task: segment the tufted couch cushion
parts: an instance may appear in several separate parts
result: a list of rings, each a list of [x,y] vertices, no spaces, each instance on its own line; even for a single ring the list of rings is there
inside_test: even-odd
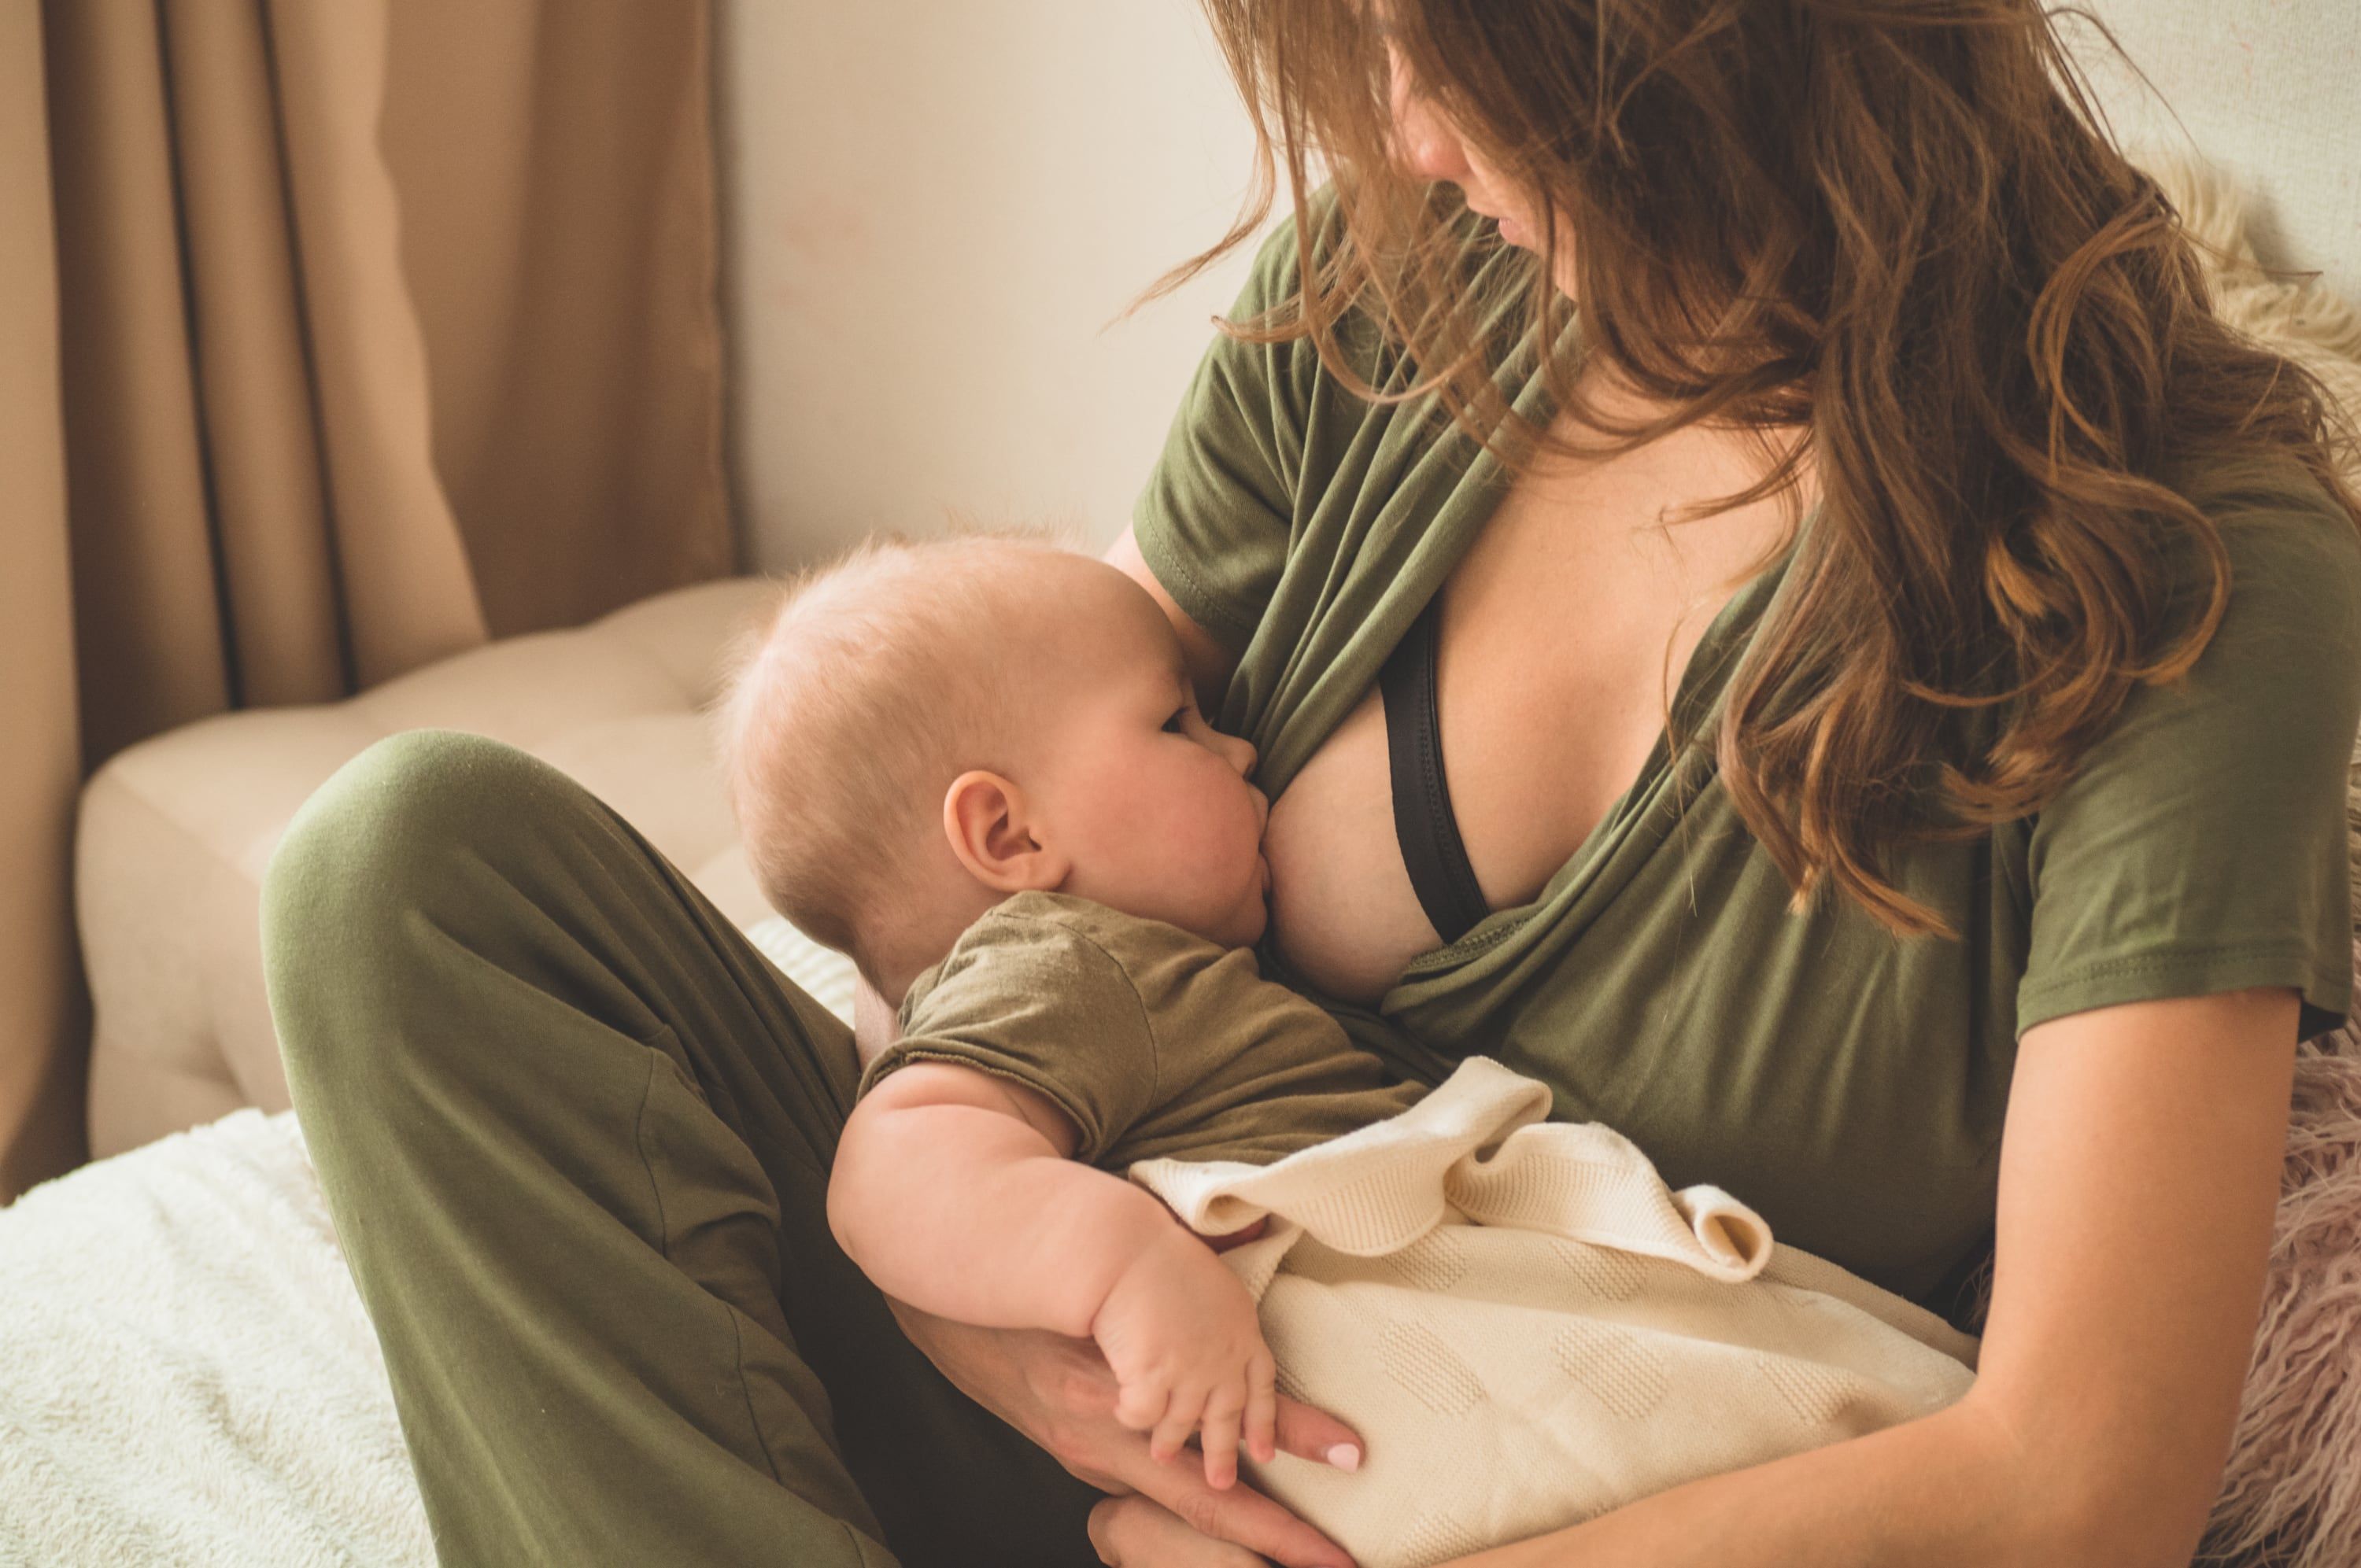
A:
[[[338,704],[230,713],[177,729],[120,752],[92,779],[82,796],[77,842],[77,918],[95,1011],[88,1109],[92,1157],[103,1157],[251,1104],[277,1112],[290,1103],[262,985],[258,939],[259,880],[285,826],[306,797],[344,762],[380,737],[415,727],[461,728],[512,743],[563,769],[618,808],[740,926],[752,925],[767,914],[739,847],[699,708],[713,695],[721,649],[763,593],[756,580],[730,579],[678,590],[634,604],[581,629],[515,637],[448,659]]]

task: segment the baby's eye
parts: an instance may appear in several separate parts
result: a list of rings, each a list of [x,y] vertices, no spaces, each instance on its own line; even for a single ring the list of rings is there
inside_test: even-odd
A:
[[[1166,733],[1185,733],[1186,721],[1190,709],[1185,704],[1170,717],[1162,728]]]

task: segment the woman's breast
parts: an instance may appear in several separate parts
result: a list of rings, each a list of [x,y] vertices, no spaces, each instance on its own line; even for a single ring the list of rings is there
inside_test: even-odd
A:
[[[1423,914],[1404,864],[1394,828],[1384,715],[1381,697],[1374,688],[1271,803],[1264,847],[1271,872],[1271,938],[1280,957],[1303,980],[1337,1000],[1371,1003],[1387,992],[1408,961],[1436,946],[1438,936]]]
[[[1496,911],[1528,904],[1583,846],[1641,773],[1663,732],[1663,715],[1707,625],[1789,528],[1780,499],[1763,500],[1669,529],[1649,523],[1674,504],[1718,495],[1721,479],[1741,488],[1760,474],[1721,445],[1729,439],[1694,427],[1609,461],[1540,471],[1519,481],[1443,586],[1436,667],[1437,739],[1459,836],[1488,905]],[[1414,893],[1396,834],[1384,704],[1374,682],[1349,716],[1317,749],[1272,803],[1265,848],[1272,873],[1271,940],[1279,956],[1306,981],[1336,999],[1370,1003],[1390,989],[1406,965],[1441,941]]]
[[[1598,735],[1599,723],[1577,723],[1563,681],[1528,660],[1520,669],[1476,659],[1455,670],[1447,654],[1440,681],[1441,747],[1455,822],[1488,907],[1498,912],[1531,902],[1602,817],[1648,746],[1652,715],[1596,702],[1586,705],[1589,718],[1610,715],[1621,723],[1614,735]],[[1407,964],[1442,943],[1411,881],[1395,823],[1388,729],[1382,695],[1373,687],[1272,803],[1264,844],[1272,875],[1270,933],[1279,954],[1301,979],[1338,1000],[1372,1003],[1391,988]],[[1495,680],[1466,679],[1490,668]]]
[[[1443,602],[1436,681],[1440,751],[1453,819],[1488,908],[1497,911],[1529,904],[1584,842],[1638,774],[1662,729],[1656,695],[1666,638],[1685,659],[1697,629],[1679,627],[1684,606],[1663,588],[1639,585],[1569,616],[1585,586],[1541,579],[1502,587],[1464,570]],[[1441,944],[1412,885],[1396,829],[1385,702],[1375,685],[1273,800],[1265,845],[1272,873],[1271,936],[1279,954],[1302,979],[1338,1000],[1372,1003],[1391,988],[1407,963]]]

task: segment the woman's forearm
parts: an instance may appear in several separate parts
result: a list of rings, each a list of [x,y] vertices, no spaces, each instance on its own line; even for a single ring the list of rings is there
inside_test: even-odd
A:
[[[1704,1479],[1648,1497],[1576,1527],[1457,1560],[1446,1568],[1551,1568],[1613,1564],[1621,1568],[1975,1568],[2143,1562],[2092,1550],[2067,1506],[2067,1488],[2032,1474],[2001,1424],[1986,1418],[1970,1399],[1933,1416],[1752,1468]]]

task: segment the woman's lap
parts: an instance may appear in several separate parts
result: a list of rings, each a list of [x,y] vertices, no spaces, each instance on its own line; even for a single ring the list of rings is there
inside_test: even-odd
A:
[[[858,1073],[843,1025],[785,981],[735,928],[619,817],[555,770],[496,741],[428,730],[379,743],[324,784],[289,829],[265,884],[265,961],[291,1091],[351,1268],[377,1328],[442,1560],[838,1564],[909,1563],[1095,1563],[1082,1523],[1094,1493],[946,1381],[901,1334],[882,1298],[835,1245],[825,1219],[826,1176]]]

